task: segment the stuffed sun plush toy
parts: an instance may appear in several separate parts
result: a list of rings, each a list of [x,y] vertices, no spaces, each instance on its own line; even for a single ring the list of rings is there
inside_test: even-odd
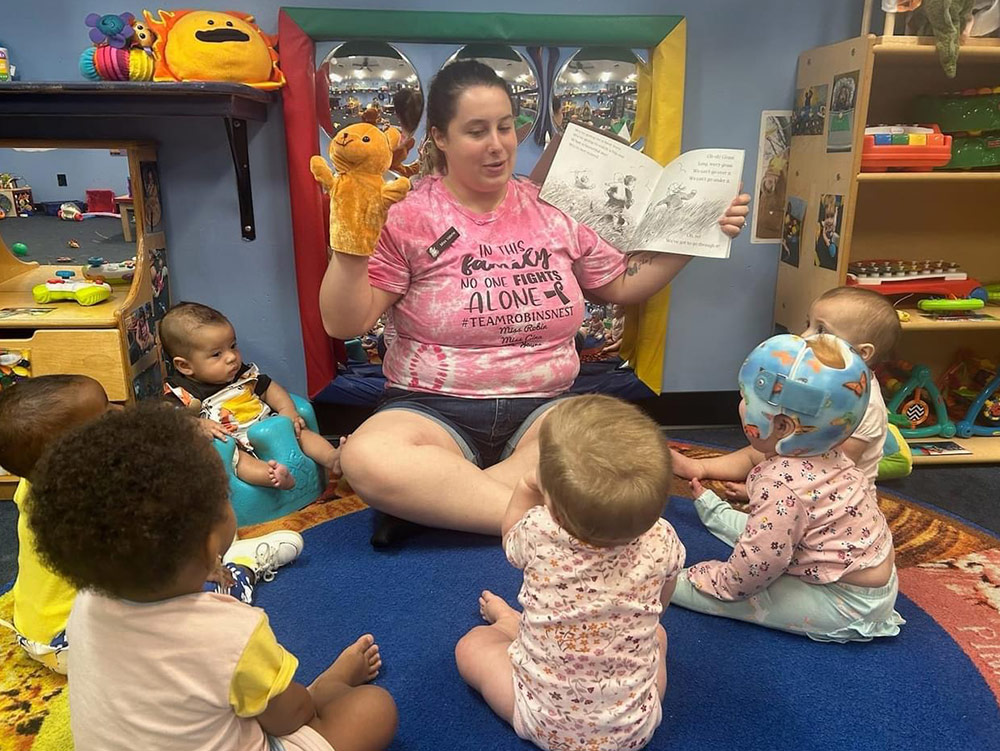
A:
[[[278,66],[278,55],[274,48],[274,38],[261,32],[251,15],[234,11],[177,10],[173,11],[159,10],[159,19],[144,11],[146,24],[155,36],[153,51],[156,62],[153,80],[159,82],[194,81],[213,81],[241,83],[262,89],[277,89],[284,85],[285,79]]]
[[[322,156],[312,156],[309,168],[316,179],[330,195],[330,247],[339,252],[355,255],[369,255],[373,253],[389,207],[404,197],[409,188],[409,180],[403,176],[385,183],[382,176],[390,167],[400,133],[392,128],[387,134],[369,123],[356,123],[341,129],[330,142],[329,156],[338,173],[333,173]]]

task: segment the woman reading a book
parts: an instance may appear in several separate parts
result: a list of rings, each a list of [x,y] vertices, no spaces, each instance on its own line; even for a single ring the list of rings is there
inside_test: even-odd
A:
[[[623,305],[644,301],[671,281],[690,257],[663,253],[637,253],[626,256],[600,239],[592,230],[538,199],[538,186],[512,177],[517,147],[509,88],[491,68],[474,60],[461,60],[444,67],[431,82],[427,105],[428,130],[436,162],[435,174],[424,177],[404,200],[392,206],[374,254],[369,257],[334,253],[320,289],[320,310],[328,334],[347,339],[367,330],[390,307],[396,334],[382,365],[388,382],[375,413],[343,444],[342,469],[351,486],[367,503],[391,516],[376,532],[373,544],[387,544],[398,529],[394,516],[431,526],[497,535],[514,486],[537,461],[537,437],[541,416],[570,386],[580,370],[573,339],[584,317],[584,291],[604,302]],[[740,194],[719,221],[724,233],[735,237],[745,225],[750,197]]]

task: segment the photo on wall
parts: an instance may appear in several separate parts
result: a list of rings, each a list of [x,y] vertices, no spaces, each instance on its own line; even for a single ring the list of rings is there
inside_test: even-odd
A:
[[[166,261],[166,252],[164,248],[155,248],[150,251],[151,259],[151,281],[153,298],[152,305],[152,316],[151,327],[155,329],[156,325],[170,307],[168,269]]]
[[[855,119],[855,110],[858,88],[859,70],[837,75],[833,80],[829,112],[829,123],[827,145],[827,153],[848,152],[852,149],[853,130]]]
[[[761,117],[757,168],[753,207],[751,243],[777,243],[781,241],[791,137],[791,111],[763,111]]]
[[[835,271],[837,267],[843,209],[843,195],[827,194],[821,196],[818,208],[817,219],[818,225],[815,246],[816,257],[815,265]]]
[[[163,384],[162,369],[158,361],[133,378],[132,384],[134,397],[138,401],[160,397],[163,392]]]
[[[152,321],[153,317],[152,303],[147,303],[135,309],[128,317],[126,321],[126,332],[130,364],[134,365],[155,347]]]
[[[160,199],[160,191],[158,175],[158,167],[156,162],[140,162],[140,170],[144,203],[143,220],[146,234],[162,232],[162,207]]]
[[[782,228],[780,261],[797,268],[800,264],[800,247],[806,212],[806,200],[793,196],[787,196]]]
[[[824,84],[796,90],[794,110],[792,116],[792,135],[823,135],[827,109],[827,99],[828,85]]]

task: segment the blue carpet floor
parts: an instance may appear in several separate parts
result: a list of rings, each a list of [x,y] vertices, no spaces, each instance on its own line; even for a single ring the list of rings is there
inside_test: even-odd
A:
[[[901,595],[896,607],[907,621],[899,637],[867,644],[831,645],[670,607],[662,620],[669,636],[668,677],[663,722],[647,749],[679,751],[741,750],[838,751],[925,749],[936,751],[1000,751],[1000,707],[969,659],[931,618]],[[276,580],[259,588],[257,604],[267,610],[278,639],[300,658],[299,681],[309,682],[355,637],[370,630],[380,642],[385,667],[377,682],[394,694],[400,712],[400,727],[392,749],[448,751],[534,748],[516,737],[462,681],[453,662],[453,646],[468,629],[480,622],[476,596],[487,587],[515,603],[522,575],[507,563],[497,540],[445,532],[426,532],[395,552],[377,553],[368,546],[373,512],[364,510],[305,531],[306,549],[299,561],[279,571]],[[687,548],[689,563],[728,555],[727,547],[703,530],[689,500],[675,498],[665,513]]]

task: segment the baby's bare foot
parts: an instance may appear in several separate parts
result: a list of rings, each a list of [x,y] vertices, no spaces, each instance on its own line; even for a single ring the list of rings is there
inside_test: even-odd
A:
[[[326,681],[332,681],[353,686],[357,686],[370,682],[378,675],[381,664],[379,648],[371,634],[365,634],[341,652],[333,664],[316,679],[314,685]]]
[[[273,460],[267,461],[268,467],[268,474],[271,484],[275,487],[283,490],[292,489],[296,483],[295,479],[285,465],[281,464]]]
[[[482,616],[488,623],[493,624],[502,619],[512,617],[519,620],[519,614],[502,598],[496,595],[488,590],[484,590],[479,599],[480,611]]]

